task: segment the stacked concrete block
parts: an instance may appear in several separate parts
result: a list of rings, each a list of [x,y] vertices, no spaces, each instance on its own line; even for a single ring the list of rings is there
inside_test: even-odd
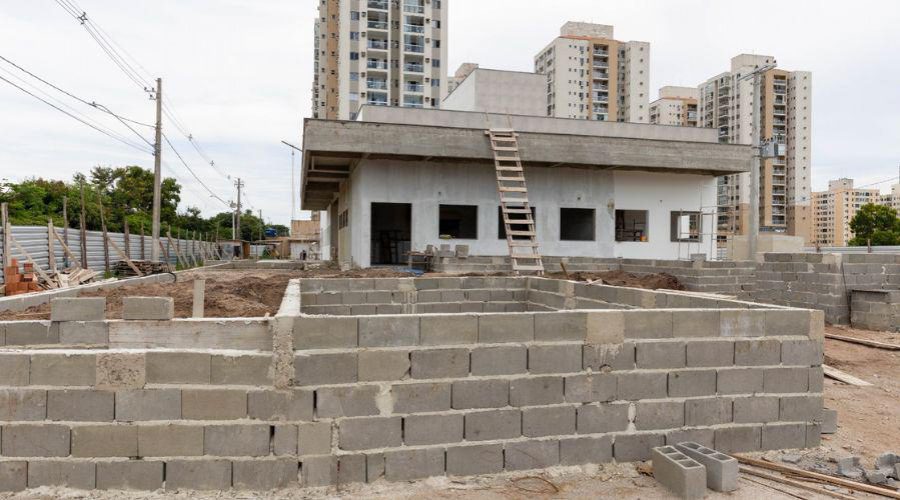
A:
[[[174,299],[170,297],[125,297],[122,299],[123,307],[123,319],[128,320],[170,320],[174,318]]]
[[[706,484],[709,489],[720,492],[729,492],[738,489],[739,465],[737,460],[729,456],[695,442],[684,442],[674,445],[677,450],[704,466],[706,470]]]
[[[671,446],[652,448],[652,461],[654,478],[670,491],[678,498],[687,499],[701,499],[705,496],[706,488],[706,470],[704,466]]]

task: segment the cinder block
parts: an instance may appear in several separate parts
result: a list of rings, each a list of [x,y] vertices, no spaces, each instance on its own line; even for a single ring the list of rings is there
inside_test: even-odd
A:
[[[0,354],[0,378],[5,386],[25,386],[29,384],[30,358],[27,354]]]
[[[436,315],[432,316],[422,316],[420,322],[420,345],[430,346],[464,344],[473,344],[477,342],[478,334],[478,317],[468,315],[455,315],[443,316]]]
[[[177,389],[155,389],[153,390],[144,390],[122,391],[115,393],[115,400],[116,420],[129,422],[134,421],[177,420],[182,417],[182,402],[181,391]]]
[[[586,437],[562,439],[559,441],[560,465],[574,465],[606,463],[612,461],[612,439],[609,435],[600,437]]]
[[[717,370],[717,392],[724,395],[741,394],[753,394],[763,391],[764,373],[762,369],[743,368],[739,369]]]
[[[823,342],[816,340],[803,339],[799,340],[786,340],[782,341],[782,362],[784,365],[807,366],[820,366],[823,362]]]
[[[122,316],[124,320],[170,320],[174,318],[174,299],[171,297],[122,297]]]
[[[96,486],[96,464],[92,462],[54,461],[31,461],[28,465],[28,488],[37,488],[45,486],[56,487],[64,487],[83,490],[93,490]],[[2,480],[0,481],[0,491],[3,491]],[[4,467],[0,464],[0,470]]]
[[[138,425],[138,455],[142,457],[179,457],[200,456],[204,454],[204,427],[197,425],[162,424],[158,425]]]
[[[182,418],[186,420],[225,420],[240,419],[247,416],[247,392],[242,390],[216,389],[212,390],[192,389],[184,389],[182,393]]]
[[[667,397],[667,374],[654,372],[627,372],[625,373],[617,373],[617,386],[618,398],[624,400],[658,399]]]
[[[362,453],[358,455],[343,455],[338,457],[337,484],[342,485],[357,483],[363,483],[367,482],[368,466],[368,457]],[[380,476],[384,475],[382,470]]]
[[[4,425],[0,434],[0,450],[5,457],[64,457],[70,455],[70,432],[69,427],[63,425],[43,424],[14,424],[12,425]]]
[[[233,465],[233,485],[236,490],[268,491],[287,488],[298,484],[300,471],[299,462],[295,459],[283,458],[281,459],[251,460],[234,460]]]
[[[564,402],[564,381],[563,377],[551,376],[519,378],[509,381],[509,405],[518,407],[556,404]]]
[[[449,349],[414,351],[411,354],[411,378],[418,379],[463,378],[469,375],[469,349],[457,348],[459,349]]]
[[[73,457],[89,458],[100,457],[133,457],[138,456],[138,448],[137,427],[129,425],[88,425],[72,427],[71,444],[71,453]]]
[[[750,366],[779,365],[781,361],[781,344],[779,340],[775,339],[760,339],[758,340],[737,340],[735,344],[735,365],[740,366]]]
[[[446,471],[449,476],[465,476],[500,473],[504,465],[503,448],[502,444],[488,444],[486,445],[479,445],[448,447],[446,451]]]
[[[316,391],[316,410],[318,418],[351,417],[377,415],[380,413],[376,400],[381,390],[378,386],[347,386],[343,387],[331,387],[321,388]]]
[[[504,343],[529,342],[534,340],[534,314],[486,314],[478,317],[479,321],[479,327],[478,342],[483,343]]]
[[[716,340],[702,341],[690,341],[686,343],[686,358],[688,367],[726,367],[733,366],[734,362],[734,343],[729,340],[722,341]]]
[[[410,353],[406,351],[360,351],[358,354],[358,375],[359,381],[388,381],[401,380],[409,377],[411,365],[410,358]]]
[[[30,366],[30,385],[65,386],[93,386],[96,381],[96,356],[83,354],[78,355],[60,354],[32,354]]]
[[[96,387],[108,390],[129,389],[140,389],[146,384],[146,365],[144,353],[127,353],[112,352],[96,354]]]
[[[359,347],[385,347],[414,346],[419,344],[419,318],[415,316],[386,316],[382,317],[363,317],[359,319]]]
[[[0,463],[0,492],[16,492],[25,490],[27,486],[27,472],[28,464],[24,461],[5,461]]]
[[[690,399],[685,401],[685,426],[706,426],[730,423],[733,421],[733,402],[730,398],[714,397],[713,398],[695,399]]]
[[[541,469],[554,466],[559,464],[559,441],[555,440],[543,440],[539,441],[529,441],[511,442],[505,444],[505,467],[506,471],[521,470]]]
[[[350,353],[306,354],[296,354],[294,363],[295,371],[295,383],[300,386],[352,383],[357,381],[357,353]]]
[[[724,310],[720,311],[720,335],[723,337],[757,337],[765,335],[766,323],[766,311],[760,310],[740,309],[742,310]]]
[[[716,370],[681,370],[669,372],[668,377],[668,395],[671,397],[685,397],[712,396],[716,394],[717,376]]]
[[[146,373],[147,383],[156,384],[210,384],[211,355],[206,353],[164,352],[147,351],[146,356]]]
[[[702,310],[691,309],[690,310],[673,311],[673,338],[720,337],[720,313],[716,310]]]
[[[507,406],[509,402],[510,382],[506,380],[464,380],[452,382],[452,408],[457,409],[482,408],[497,408]]]
[[[822,440],[822,427],[820,423],[814,422],[806,424],[806,448],[813,448],[821,446]],[[900,473],[900,471],[896,472]]]
[[[272,450],[274,455],[281,456],[289,455],[293,456],[297,455],[298,437],[298,429],[296,425],[284,424],[273,425],[274,431],[272,442]]]
[[[98,489],[108,489],[150,491],[160,490],[163,486],[163,475],[164,463],[156,461],[132,460],[128,461],[97,462],[97,476],[96,480]]]
[[[465,436],[467,441],[478,441],[504,439],[511,439],[521,436],[521,411],[512,409],[492,410],[465,414]]]
[[[585,405],[577,407],[577,429],[579,434],[607,433],[612,432],[624,431],[628,428],[629,422],[629,405],[624,403],[602,403],[598,404]]]
[[[836,410],[825,408],[822,411],[821,434],[833,434],[837,432],[838,424],[838,414]]]
[[[653,433],[639,433],[637,434],[623,434],[615,436],[613,446],[614,456],[617,462],[631,462],[647,460],[651,458],[651,449],[656,447],[663,446],[665,440],[664,435]]]
[[[775,423],[762,426],[761,445],[761,450],[793,449],[805,448],[807,439],[807,423],[789,423],[787,424]]]
[[[810,331],[809,314],[806,310],[768,310],[765,312],[766,320],[766,335],[796,336],[808,336]]]
[[[232,463],[228,460],[210,460],[170,460],[166,462],[166,480],[165,487],[167,491],[184,490],[229,490],[232,485]]]
[[[821,395],[816,396],[787,396],[781,397],[780,406],[780,420],[792,422],[808,422],[821,421],[823,405],[823,399]]]
[[[533,374],[566,373],[580,372],[582,369],[582,345],[555,345],[533,346],[529,347],[528,362],[529,371]]]
[[[311,349],[353,348],[358,346],[358,318],[352,317],[330,317],[326,318],[316,317],[298,317],[294,319],[293,330],[294,348],[298,350]]]
[[[673,325],[673,321],[674,317],[672,311],[666,310],[661,310],[657,311],[644,309],[636,310],[623,311],[625,323],[624,332],[625,339],[659,339],[672,338],[674,330]]]
[[[640,401],[636,403],[636,410],[634,422],[637,429],[642,430],[669,429],[683,427],[685,422],[684,409],[684,402],[678,401],[668,401],[654,402]]]
[[[684,499],[702,499],[706,492],[706,468],[698,462],[690,458],[673,447],[669,446],[652,448],[652,461],[654,478],[677,497]]]
[[[364,418],[345,419],[338,423],[339,437],[339,445],[340,449],[348,451],[373,449],[400,446],[402,441],[402,419],[398,417],[368,417]]]
[[[735,426],[733,427],[724,427],[715,429],[715,449],[723,453],[759,451],[761,444],[761,426]]]
[[[59,323],[52,323],[48,321],[13,321],[5,323],[5,342],[6,346],[44,345],[59,344]]]
[[[412,450],[389,451],[385,453],[385,478],[390,481],[405,481],[425,478],[445,474],[444,449],[416,449]]]
[[[585,345],[583,349],[583,369],[589,368],[595,371],[608,370],[614,371],[627,370],[631,370],[635,368],[635,343],[630,343],[603,345]]]
[[[769,368],[764,371],[764,392],[769,393],[804,393],[808,391],[809,387],[809,368]]]
[[[625,338],[625,320],[622,311],[608,310],[606,311],[594,311],[587,313],[587,327],[585,343],[592,346],[608,346],[619,345],[623,343]]]
[[[534,315],[534,340],[541,342],[566,341],[575,341],[584,342],[587,338],[588,314],[581,312],[550,312],[548,313],[539,313]]]
[[[463,440],[463,414],[450,414],[448,415],[412,415],[404,418],[404,441],[407,446],[427,445],[459,442]]]
[[[302,479],[302,484],[307,487],[320,487],[329,486],[337,484],[338,470],[338,458],[330,455],[323,456],[307,457],[303,459],[300,468]]]
[[[216,385],[243,385],[264,386],[272,384],[272,377],[271,373],[272,355],[256,355],[224,356],[214,355],[211,359],[210,383]]]
[[[103,321],[77,322],[70,321],[59,323],[59,343],[67,345],[108,345],[109,341],[109,328],[107,323]]]
[[[298,456],[325,455],[330,454],[332,450],[332,443],[333,427],[331,421],[321,421],[317,422],[302,423],[298,425]]]
[[[472,375],[480,376],[491,375],[507,375],[525,373],[527,370],[527,347],[519,345],[509,346],[487,347],[476,348],[471,351],[471,371]]]
[[[451,384],[447,383],[426,383],[394,385],[391,390],[394,402],[393,409],[394,413],[410,413],[433,412],[449,410],[451,406]]]
[[[252,419],[271,421],[313,421],[313,390],[293,390],[283,391],[263,390],[261,391],[251,391],[247,393],[248,405],[248,416]]]
[[[59,421],[80,421],[97,422],[112,421],[114,417],[114,393],[110,392],[91,390],[52,390],[47,392],[47,419]]]
[[[526,408],[522,410],[522,434],[527,437],[539,437],[555,435],[564,435],[575,434],[576,424],[576,410],[574,406],[551,406],[549,407],[542,407]]]
[[[779,420],[779,409],[780,401],[778,397],[772,396],[758,396],[752,397],[735,398],[733,403],[734,419],[734,423],[760,423],[773,422]]]
[[[652,369],[671,368],[683,368],[686,364],[686,350],[685,343],[681,341],[668,342],[654,342],[638,343],[636,346],[636,362],[638,368],[648,368]]]
[[[105,319],[106,307],[106,297],[59,297],[50,299],[51,317],[51,321],[61,322],[64,321],[101,321]]]
[[[43,390],[29,389],[0,389],[0,420],[5,421],[39,421],[47,418],[47,391]]]
[[[204,455],[235,457],[242,456],[260,457],[269,455],[270,426],[259,424],[245,424],[241,425],[215,425],[204,427]]]
[[[566,377],[564,382],[565,390],[565,401],[572,403],[604,402],[616,399],[617,389],[617,378],[615,374],[609,373],[593,373]]]
[[[720,492],[729,492],[738,489],[739,465],[736,459],[721,453],[695,442],[683,442],[675,445],[676,449],[704,466],[706,470],[706,486],[710,489]]]

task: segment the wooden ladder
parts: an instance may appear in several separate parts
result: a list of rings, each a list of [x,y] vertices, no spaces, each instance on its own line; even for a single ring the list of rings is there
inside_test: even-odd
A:
[[[524,171],[518,151],[517,135],[513,129],[492,128],[484,133],[489,136],[494,157],[497,183],[502,216],[506,232],[506,236],[513,271],[519,274],[525,272],[543,275],[544,269],[536,238],[536,228],[532,210],[529,203]]]

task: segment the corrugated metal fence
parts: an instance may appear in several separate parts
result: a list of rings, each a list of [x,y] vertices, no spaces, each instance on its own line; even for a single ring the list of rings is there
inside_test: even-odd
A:
[[[42,269],[49,270],[49,257],[48,226],[12,226],[11,234],[19,244]],[[212,251],[214,244],[208,242],[173,238],[170,243],[166,236],[161,236],[160,241],[168,250],[170,264],[177,265],[176,244],[182,257],[189,260],[192,255],[195,262],[203,259],[203,250]],[[64,240],[72,253],[78,260],[73,263],[57,240],[53,242],[55,260],[58,269],[63,269],[73,264],[80,265],[81,259],[81,235],[78,229],[69,229],[65,238],[63,228],[55,228],[56,233]],[[103,233],[99,231],[86,231],[87,263],[92,270],[104,270],[105,264]],[[133,235],[129,236],[128,254],[131,259],[147,259],[151,257],[152,238],[148,236]],[[125,253],[125,235],[121,233],[107,233],[109,238]],[[11,244],[9,249],[11,258],[19,259],[20,265],[26,261],[25,255],[17,248],[15,244]],[[108,249],[110,266],[114,266],[121,259],[119,254],[110,244]],[[7,251],[3,246],[4,238],[0,238],[0,255]],[[161,251],[159,257],[165,261],[165,252]],[[3,284],[3,273],[0,273],[0,284]],[[4,228],[0,226],[0,236]]]

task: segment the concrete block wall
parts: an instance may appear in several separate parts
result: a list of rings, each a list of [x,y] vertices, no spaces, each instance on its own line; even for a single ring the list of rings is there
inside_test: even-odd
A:
[[[851,289],[851,323],[852,327],[857,328],[882,331],[900,331],[900,290],[882,289]]]

